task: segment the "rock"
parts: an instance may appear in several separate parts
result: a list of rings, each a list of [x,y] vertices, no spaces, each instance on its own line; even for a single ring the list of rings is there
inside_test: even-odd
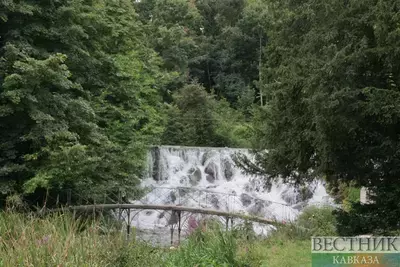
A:
[[[212,162],[208,164],[205,169],[205,173],[210,175],[214,177],[217,177],[217,173],[218,167],[214,162]]]
[[[298,203],[297,198],[297,194],[294,190],[290,189],[287,189],[283,191],[281,196],[284,201],[290,205],[294,205],[294,204]]]
[[[182,197],[186,195],[186,194],[190,192],[190,189],[184,188],[179,188],[178,191],[179,196]]]
[[[253,198],[247,194],[243,193],[244,194],[241,194],[240,198],[243,206],[245,207],[249,206],[252,202],[252,200]]]
[[[192,186],[196,186],[200,181],[202,177],[202,175],[201,171],[198,167],[196,168],[191,168],[188,172],[189,181]]]
[[[171,191],[170,194],[170,199],[173,204],[175,202],[177,198],[175,192]]]
[[[290,205],[293,205],[302,202],[308,201],[313,195],[313,193],[310,188],[309,188],[305,186],[299,188],[293,189],[287,189],[283,192],[282,193],[282,199]]]
[[[145,215],[148,216],[152,215],[154,211],[149,210],[145,212]]]
[[[215,181],[215,177],[211,175],[207,174],[206,176],[206,180],[210,183],[214,183]]]
[[[229,161],[225,160],[224,161],[223,165],[224,167],[224,175],[227,181],[231,181],[233,176],[233,167],[231,163]]]
[[[172,213],[170,219],[168,221],[168,225],[170,225],[177,224],[178,220],[178,215],[176,211],[172,211]]]
[[[219,200],[216,195],[211,195],[210,201],[214,208],[219,209],[220,209],[219,202]]]
[[[201,161],[201,163],[204,167],[206,163],[209,159],[211,159],[215,154],[215,152],[213,151],[206,151],[203,155]]]
[[[249,184],[251,183],[247,183],[244,188],[244,189],[246,192],[250,192],[252,189],[251,185]]]
[[[306,186],[299,188],[299,201],[306,201],[312,198],[313,197],[313,193],[311,189],[308,187],[304,187]]]
[[[216,185],[211,185],[206,187],[208,189],[214,189],[218,186]]]
[[[261,215],[263,212],[263,210],[265,206],[263,202],[264,201],[258,200],[256,200],[253,206],[249,209],[249,213],[255,215]]]
[[[161,177],[160,158],[160,148],[158,147],[153,147],[155,148],[151,149],[151,157],[153,160],[152,172],[152,176],[154,180],[158,181],[162,180]]]

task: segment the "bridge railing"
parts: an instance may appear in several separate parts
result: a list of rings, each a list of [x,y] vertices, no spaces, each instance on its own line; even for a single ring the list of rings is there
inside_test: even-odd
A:
[[[144,197],[132,203],[171,205],[204,208],[224,211],[238,214],[239,213],[247,214],[281,221],[290,221],[294,220],[299,211],[286,204],[268,200],[261,199],[248,195],[243,196],[230,193],[217,192],[212,190],[183,187],[172,188],[166,187],[148,187]]]

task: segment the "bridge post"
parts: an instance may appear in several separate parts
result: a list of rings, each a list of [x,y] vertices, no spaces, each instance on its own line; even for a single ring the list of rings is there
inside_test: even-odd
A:
[[[170,228],[171,234],[171,246],[173,246],[173,235],[174,231],[173,224],[171,224],[171,230]]]
[[[226,225],[226,231],[228,231],[229,227],[229,220],[230,218],[229,217],[225,217],[226,223],[225,227]]]
[[[231,218],[231,228],[233,228],[234,224],[234,220],[232,216]]]
[[[127,224],[127,239],[129,242],[131,229],[130,212],[130,209],[127,209],[127,221],[128,219]]]
[[[181,211],[178,211],[178,245],[180,245],[181,237]]]
[[[121,204],[121,189],[119,189],[118,192],[118,204]],[[121,216],[122,216],[121,212],[121,208],[118,208],[118,218],[120,222],[121,220]]]

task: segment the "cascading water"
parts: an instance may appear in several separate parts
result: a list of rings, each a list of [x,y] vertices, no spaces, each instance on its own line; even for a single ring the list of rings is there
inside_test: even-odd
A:
[[[234,153],[250,154],[244,149],[218,148],[184,147],[163,146],[152,148],[148,153],[148,168],[146,176],[142,183],[143,187],[149,188],[149,192],[142,199],[135,202],[140,203],[167,205],[178,205],[249,214],[255,216],[274,219],[280,221],[289,221],[294,220],[305,206],[312,204],[329,204],[333,202],[326,192],[324,185],[321,181],[316,181],[304,187],[299,188],[279,182],[274,182],[270,188],[264,188],[263,177],[259,177],[245,174],[235,164],[233,159]],[[164,212],[147,211],[141,213],[132,220],[133,225],[141,229],[168,229],[169,225],[174,224],[176,220],[173,215],[169,215]],[[271,228],[255,224],[254,230],[259,234],[264,234]]]

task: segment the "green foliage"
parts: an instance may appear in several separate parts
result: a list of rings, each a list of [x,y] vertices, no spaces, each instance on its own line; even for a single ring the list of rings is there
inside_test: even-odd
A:
[[[116,257],[110,264],[110,266],[121,267],[139,267],[148,266],[161,267],[165,266],[164,263],[166,257],[166,253],[162,249],[154,247],[148,244],[144,243],[135,242],[131,242],[126,244],[121,248]]]
[[[14,193],[37,194],[42,194],[42,189],[50,190],[50,195],[68,187],[94,201],[106,194],[121,190],[132,195],[141,175],[147,144],[156,143],[163,130],[163,117],[160,112],[161,108],[159,93],[174,76],[160,69],[163,62],[147,43],[147,38],[137,18],[132,1],[104,1],[100,0],[85,2],[72,0],[54,3],[23,1],[2,3],[2,18],[5,22],[0,25],[1,40],[0,45],[0,126],[1,130],[0,161],[1,192],[3,201],[5,195]]]
[[[205,88],[195,83],[187,85],[178,91],[173,96],[173,104],[167,108],[168,119],[166,128],[163,137],[163,143],[171,145],[208,146],[244,147],[248,146],[247,140],[249,133],[247,130],[249,127],[244,117],[240,112],[229,107],[229,103],[224,100],[216,100],[215,96],[206,92]]]
[[[231,104],[235,105],[239,98],[248,97],[251,91],[250,103],[254,102],[254,86],[253,81],[258,79],[260,40],[265,43],[264,32],[259,25],[262,17],[258,16],[258,20],[253,18],[254,12],[251,5],[242,0],[231,0],[217,1],[209,0],[195,1],[173,0],[164,1],[144,0],[137,4],[138,13],[146,28],[154,37],[151,41],[154,48],[163,58],[167,69],[180,72],[180,77],[168,88],[173,91],[181,87],[190,80],[198,80],[209,92],[215,90],[218,96],[226,98]]]
[[[1,238],[0,255],[0,266],[52,266],[63,265],[74,266],[161,266],[163,251],[141,243],[127,243],[124,234],[117,229],[106,232],[102,231],[102,226],[99,221],[87,220],[74,218],[67,214],[62,215],[58,214],[50,215],[44,218],[30,217],[12,213],[0,213],[0,234]]]
[[[397,197],[390,198],[381,188],[389,189],[389,185],[397,188],[400,183],[399,124],[399,94],[400,74],[399,29],[398,31],[400,2],[375,0],[367,1],[270,1],[267,5],[273,22],[267,29],[269,42],[266,48],[268,59],[263,67],[264,91],[267,98],[267,104],[258,111],[254,124],[257,142],[257,148],[266,151],[259,154],[256,166],[248,166],[258,172],[300,183],[325,175],[328,182],[348,183],[354,181],[357,187],[364,186],[371,188],[375,195],[375,201],[380,202],[388,208],[386,214],[376,212],[364,218],[373,218],[379,213],[382,220],[392,222],[386,227],[398,230],[398,223],[391,219],[400,215]]]
[[[174,91],[179,88],[188,81],[189,63],[195,56],[197,50],[198,50],[196,42],[194,38],[200,31],[200,25],[201,17],[196,7],[191,1],[179,0],[171,0],[161,1],[145,0],[135,4],[138,12],[139,18],[143,23],[146,31],[151,37],[149,41],[152,47],[159,53],[163,60],[163,67],[168,70],[177,72],[179,74],[176,80],[169,84],[168,90]],[[169,99],[169,92],[167,91],[164,96]]]
[[[196,231],[175,250],[168,250],[133,241],[127,243],[126,238],[119,228],[112,224],[105,225],[102,220],[90,218],[75,218],[68,214],[53,214],[40,218],[7,212],[0,214],[0,234],[1,238],[0,255],[0,265],[5,267],[22,265],[45,266],[54,266],[58,264],[76,266],[118,266],[123,267],[146,266],[275,266],[302,266],[309,263],[310,257],[309,240],[284,239],[274,235],[264,240],[247,240],[241,231],[225,232],[216,224],[205,231]]]
[[[245,253],[246,257],[250,259],[248,266],[275,267],[294,267],[292,266],[300,267],[311,266],[311,259],[310,240],[304,240],[282,239],[278,240],[274,238],[269,238],[267,239],[256,243],[243,252],[243,254]]]
[[[346,183],[338,181],[331,181],[327,186],[327,190],[328,190],[330,195],[334,197],[336,203],[341,203],[344,210],[350,210],[353,204],[360,201],[360,193],[361,189],[355,185],[355,182]]]
[[[217,267],[218,266],[240,266],[240,265],[236,258],[236,254],[237,246],[235,238],[233,234],[229,232],[225,233],[220,230],[209,231],[205,232],[201,230],[197,230],[187,241],[184,245],[180,247],[176,253],[171,254],[168,258],[165,266],[209,266]]]
[[[398,212],[400,205],[398,201],[393,201],[400,195],[400,190],[398,186],[391,184],[386,184],[382,183],[380,186],[373,189],[372,203],[366,205],[359,202],[352,203],[349,209],[340,210],[336,213],[338,220],[338,228],[339,234],[344,235],[376,234],[377,235],[392,235],[398,232],[399,230]]]
[[[302,228],[307,229],[307,231],[310,236],[337,236],[336,224],[337,226],[336,218],[334,214],[334,209],[331,207],[321,207],[311,206],[306,208],[305,208],[299,216],[296,221],[296,225]]]
[[[203,18],[202,24],[203,28],[202,35],[198,37],[200,45],[197,60],[192,62],[191,67],[191,74],[196,78],[209,90],[214,89],[218,96],[222,96],[235,105],[239,98],[244,98],[250,90],[252,95],[250,103],[254,103],[255,87],[253,82],[259,78],[258,74],[260,46],[265,44],[264,32],[260,28],[257,21],[249,19],[250,16],[249,11],[253,7],[248,1],[238,0],[226,0],[220,1],[205,0],[196,2],[197,7]]]

